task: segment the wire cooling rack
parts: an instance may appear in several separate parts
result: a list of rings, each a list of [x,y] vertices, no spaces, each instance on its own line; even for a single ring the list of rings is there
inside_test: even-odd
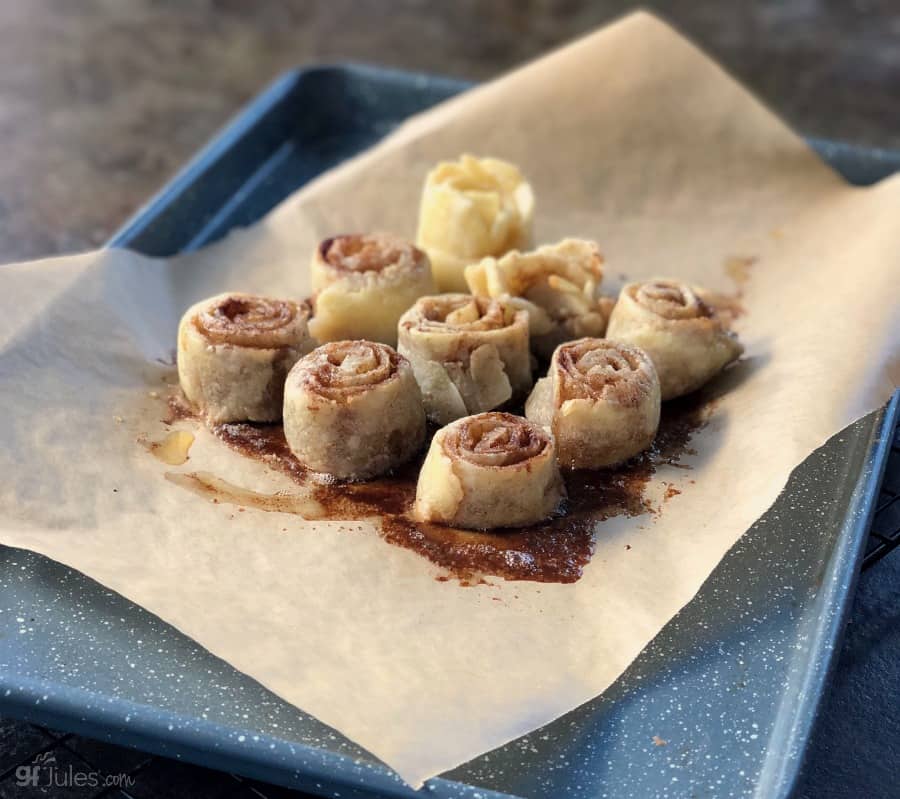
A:
[[[900,425],[895,430],[880,493],[863,563],[863,569],[870,567],[887,554],[900,545]]]

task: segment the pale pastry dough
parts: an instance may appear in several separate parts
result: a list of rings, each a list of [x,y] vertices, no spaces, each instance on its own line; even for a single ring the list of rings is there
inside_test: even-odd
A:
[[[656,435],[660,417],[660,385],[654,365],[648,355],[638,348],[610,340],[584,338],[558,346],[553,356],[548,376],[538,381],[525,406],[526,418],[552,431],[555,438],[559,462],[563,467],[577,469],[596,469],[620,463],[648,448]]]
[[[425,416],[420,392],[408,361],[387,345],[366,341],[342,341],[324,344],[297,362],[287,377],[284,395],[284,433],[291,451],[309,469],[345,480],[363,480],[382,474],[408,460],[424,444]]]
[[[422,392],[428,418],[441,425],[463,416],[496,408],[510,399],[523,397],[531,385],[531,367],[528,343],[527,314],[502,301],[462,294],[446,294],[420,298],[400,319],[398,349],[411,363]]]
[[[730,332],[711,306],[702,300],[693,288],[674,280],[656,279],[648,282],[627,284],[622,290],[611,315],[606,334],[608,338],[632,344],[646,351],[654,362],[660,380],[662,400],[668,400],[696,390],[742,354],[743,347],[734,333]]]
[[[603,275],[603,259],[596,242],[568,237],[555,244],[542,246],[531,252],[512,251],[500,257],[488,257],[466,267],[465,278],[472,294],[502,298],[528,311],[529,317],[531,349],[542,359],[549,359],[556,347],[562,342],[587,336],[598,337],[604,334],[613,301],[598,292]]]
[[[500,527],[516,527],[536,523],[551,516],[566,493],[556,460],[553,438],[545,430],[523,418],[505,413],[491,412],[463,418],[441,429],[435,434],[420,473],[416,491],[415,514],[421,520],[472,529],[488,529]]]
[[[240,293],[226,293],[202,301],[190,307],[180,320],[177,343],[177,364],[180,384],[185,397],[212,423],[243,421],[272,422],[281,418],[284,381],[289,370],[300,357],[311,350],[314,344],[307,327],[309,308],[304,304]]]
[[[427,175],[421,201],[416,243],[428,252],[439,291],[467,291],[463,268],[485,256],[499,256],[513,249],[528,247],[531,240],[534,209],[534,195],[531,187],[516,166],[498,159],[463,155],[457,162],[441,162]]]
[[[310,322],[310,331],[319,342],[356,339],[365,339],[397,346],[397,323],[402,313],[421,296],[433,293],[435,288],[428,256],[409,241],[387,233],[373,233],[336,236],[322,241],[317,247],[312,258],[311,275],[314,294],[314,315]]]

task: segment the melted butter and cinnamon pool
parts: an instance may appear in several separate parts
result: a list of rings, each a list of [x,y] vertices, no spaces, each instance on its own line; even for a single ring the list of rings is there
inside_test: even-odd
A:
[[[269,511],[298,513],[309,520],[378,520],[382,537],[389,543],[412,550],[446,570],[449,575],[467,583],[489,575],[511,580],[569,583],[577,581],[593,553],[594,532],[598,523],[618,515],[637,516],[653,509],[643,493],[659,465],[678,464],[682,456],[691,454],[690,439],[705,423],[709,409],[708,404],[694,395],[664,404],[658,433],[651,449],[617,467],[594,471],[563,472],[568,496],[558,515],[537,525],[519,529],[501,529],[479,532],[417,521],[410,516],[423,454],[392,474],[362,483],[332,483],[306,469],[289,450],[280,424],[229,423],[213,427],[213,433],[230,448],[282,472],[305,489],[305,498],[262,495],[231,486],[207,474],[181,474],[174,482],[216,500]],[[168,422],[185,418],[188,412],[181,401],[171,401]]]

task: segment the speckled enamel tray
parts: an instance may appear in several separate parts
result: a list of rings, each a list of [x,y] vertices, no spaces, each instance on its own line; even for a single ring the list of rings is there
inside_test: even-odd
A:
[[[796,778],[850,600],[877,490],[898,402],[857,423],[803,463],[772,510],[730,552],[699,593],[607,693],[550,725],[428,782],[432,796],[519,797],[787,796]],[[77,572],[27,552],[0,548],[0,712],[325,795],[414,796],[388,769],[340,735],[277,698],[158,619]],[[248,107],[110,242],[160,256],[200,246],[235,226],[250,223],[311,177],[378,140],[402,119],[465,88],[457,81],[362,67],[311,68],[286,75]],[[900,156],[817,141],[818,150],[854,183],[869,183],[900,167]]]

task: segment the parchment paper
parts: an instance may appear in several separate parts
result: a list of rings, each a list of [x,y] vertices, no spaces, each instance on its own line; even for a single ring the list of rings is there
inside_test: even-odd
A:
[[[647,14],[637,14],[412,121],[379,146],[298,192],[259,225],[207,250],[166,263],[115,250],[0,268],[0,474],[0,541],[46,554],[93,577],[157,614],[276,693],[335,727],[388,763],[412,785],[546,723],[603,691],[697,590],[728,549],[772,503],[795,466],[834,433],[887,400],[899,377],[900,178],[866,190],[849,188],[763,106],[686,41]],[[658,517],[618,518],[600,525],[596,556],[576,584],[502,583],[467,588],[435,580],[436,568],[411,552],[385,544],[370,525],[310,524],[292,516],[213,504],[166,481],[163,472],[207,469],[249,488],[270,492],[292,486],[201,433],[185,467],[166,467],[135,442],[161,436],[159,399],[167,378],[178,316],[194,300],[225,289],[303,296],[308,288],[306,264],[317,239],[338,232],[384,228],[412,236],[422,179],[433,162],[465,152],[503,157],[519,164],[537,191],[539,241],[580,234],[600,241],[611,278],[669,275],[728,292],[736,287],[723,264],[734,258],[753,259],[738,328],[747,346],[747,360],[727,376],[727,389],[709,426],[697,437],[693,471],[663,469],[656,477],[682,489]]]

